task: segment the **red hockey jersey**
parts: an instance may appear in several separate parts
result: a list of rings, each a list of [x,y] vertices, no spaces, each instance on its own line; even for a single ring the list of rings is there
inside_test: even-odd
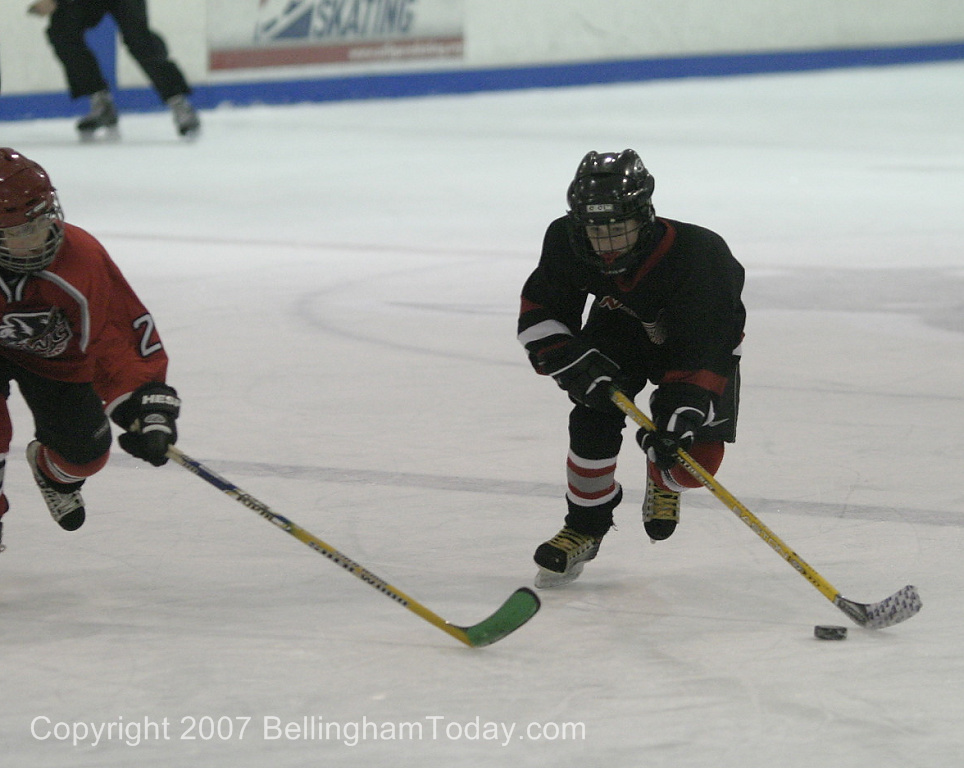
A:
[[[28,274],[0,273],[0,356],[40,376],[56,380],[92,384],[109,410],[142,384],[153,381],[165,382],[168,360],[153,319],[101,244],[83,229],[65,223],[63,242],[53,263],[45,270]]]

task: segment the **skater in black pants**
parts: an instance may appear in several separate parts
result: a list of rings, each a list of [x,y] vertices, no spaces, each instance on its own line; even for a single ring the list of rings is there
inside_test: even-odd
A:
[[[150,80],[159,96],[171,108],[178,133],[185,137],[193,137],[200,129],[199,119],[188,98],[190,88],[177,64],[169,58],[165,41],[149,28],[146,0],[35,0],[27,10],[34,15],[49,16],[47,36],[64,69],[71,97],[90,96],[92,111],[78,122],[77,128],[83,138],[90,138],[100,129],[116,131],[118,115],[110,90],[96,58],[84,39],[85,30],[95,27],[108,12],[115,19],[125,46]]]
[[[537,373],[551,376],[572,402],[566,470],[567,486],[564,528],[535,550],[537,588],[561,586],[575,580],[599,551],[601,541],[614,526],[614,512],[624,496],[616,472],[626,415],[610,400],[613,385],[632,399],[653,384],[649,403],[656,431],[639,430],[636,438],[647,457],[646,490],[642,508],[643,529],[652,541],[663,541],[673,534],[679,521],[681,492],[701,485],[677,460],[680,447],[713,475],[721,465],[727,443],[735,442],[739,399],[739,365],[746,312],[741,298],[745,271],[720,235],[699,225],[656,215],[652,200],[656,182],[635,150],[586,153],[567,192],[568,212],[548,225],[539,262],[523,286],[517,335]]]

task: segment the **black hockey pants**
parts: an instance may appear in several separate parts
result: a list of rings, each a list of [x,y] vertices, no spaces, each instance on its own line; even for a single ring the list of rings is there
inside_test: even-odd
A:
[[[76,98],[107,89],[108,85],[96,58],[84,39],[85,31],[97,25],[108,12],[115,19],[125,45],[149,79],[162,100],[166,101],[174,96],[189,93],[190,89],[180,69],[168,56],[167,47],[163,39],[149,28],[146,0],[75,0],[71,2],[60,2],[50,18],[47,36],[63,66],[71,96]]]

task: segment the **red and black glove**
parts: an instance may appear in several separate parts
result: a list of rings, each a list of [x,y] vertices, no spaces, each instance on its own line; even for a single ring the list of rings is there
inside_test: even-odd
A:
[[[689,383],[670,383],[659,386],[652,395],[650,401],[652,419],[656,428],[653,432],[641,428],[637,433],[637,441],[649,460],[661,470],[668,470],[677,463],[677,449],[689,450],[694,442],[697,430],[711,422],[713,418],[713,394],[706,389]]]

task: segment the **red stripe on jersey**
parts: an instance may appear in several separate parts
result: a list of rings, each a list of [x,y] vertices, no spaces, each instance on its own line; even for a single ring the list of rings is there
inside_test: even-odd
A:
[[[666,228],[666,232],[655,249],[647,258],[634,275],[630,277],[624,276],[617,278],[616,283],[621,291],[626,292],[633,290],[644,276],[654,268],[661,261],[675,241],[676,237],[676,229],[666,220],[658,219]]]
[[[719,395],[722,394],[728,382],[728,378],[707,370],[702,369],[695,371],[668,371],[663,377],[660,383],[687,383],[695,385]]]
[[[528,312],[535,310],[544,309],[541,305],[537,304],[524,296],[521,296],[521,304],[520,315],[524,315]]]

